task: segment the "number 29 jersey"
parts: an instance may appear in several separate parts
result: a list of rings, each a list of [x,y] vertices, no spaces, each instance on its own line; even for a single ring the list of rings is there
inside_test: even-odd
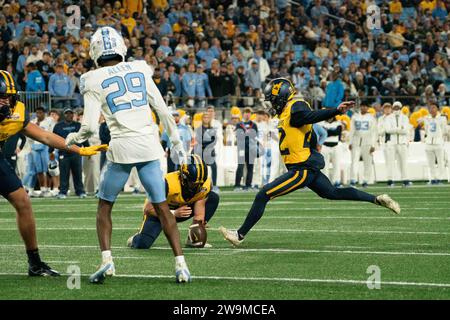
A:
[[[84,98],[85,106],[85,112],[84,117],[91,117],[83,120],[99,122],[100,110],[105,119],[111,134],[111,140],[108,153],[108,160],[118,163],[135,163],[154,160],[160,157],[163,151],[160,145],[157,133],[155,132],[150,105],[160,114],[169,112],[163,99],[152,78],[153,71],[145,61],[135,61],[131,62],[122,62],[113,66],[105,67],[90,71],[82,76],[80,80],[80,91]],[[92,122],[90,126],[92,128],[94,124]]]
[[[291,126],[291,113],[292,109],[296,103],[306,104],[310,109],[309,104],[303,100],[299,99],[291,99],[287,104],[279,118],[278,128],[279,136],[279,146],[281,155],[283,160],[286,165],[295,164],[300,164],[306,162],[309,158],[311,154],[310,144],[311,142],[313,128],[312,124],[306,124],[300,127],[295,127]]]

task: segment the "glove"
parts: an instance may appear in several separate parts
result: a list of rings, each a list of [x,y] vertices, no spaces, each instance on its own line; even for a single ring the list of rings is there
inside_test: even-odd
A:
[[[187,162],[187,156],[185,151],[181,142],[180,142],[176,144],[173,144],[171,151],[171,154],[176,154],[178,162],[179,165],[186,164]]]
[[[103,145],[99,145],[87,147],[81,147],[79,151],[79,155],[84,156],[89,156],[96,155],[98,152],[103,151],[107,151],[108,149],[108,145],[104,144]]]
[[[74,136],[75,138],[77,134],[78,133],[74,132],[69,134],[68,135],[65,140],[67,147],[71,147],[73,145],[77,143],[75,139],[74,141]]]

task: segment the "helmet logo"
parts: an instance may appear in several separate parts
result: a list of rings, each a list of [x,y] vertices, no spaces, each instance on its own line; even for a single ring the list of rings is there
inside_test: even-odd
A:
[[[273,95],[277,96],[278,95],[282,85],[282,82],[280,82],[278,83],[273,85],[272,90],[271,94],[272,92],[272,96]]]

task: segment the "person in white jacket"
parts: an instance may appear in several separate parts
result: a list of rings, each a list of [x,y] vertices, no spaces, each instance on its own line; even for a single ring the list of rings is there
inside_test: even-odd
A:
[[[341,185],[341,179],[340,175],[341,169],[341,135],[344,127],[341,121],[337,120],[335,116],[332,118],[327,120],[320,123],[323,128],[327,131],[327,137],[322,147],[321,153],[324,157],[325,161],[325,167],[323,170],[324,172],[334,185],[337,187]],[[330,163],[332,163],[332,170],[330,167]]]
[[[363,103],[360,107],[360,112],[353,115],[351,121],[349,150],[351,150],[351,185],[355,186],[358,179],[359,158],[362,157],[363,161],[364,169],[362,181],[362,186],[366,188],[369,179],[372,167],[372,153],[374,152],[377,139],[377,121],[368,111],[369,107]]]
[[[397,100],[393,105],[393,113],[385,118],[384,125],[386,148],[386,160],[388,183],[389,186],[394,186],[394,173],[396,160],[400,167],[401,180],[403,181],[403,186],[408,186],[412,183],[408,180],[407,173],[407,159],[408,153],[409,135],[411,128],[408,117],[401,112],[402,104]]]
[[[383,115],[378,118],[378,123],[377,127],[378,135],[378,141],[380,146],[383,150],[384,157],[386,165],[387,165],[388,161],[388,157],[387,152],[388,152],[386,144],[387,138],[387,136],[385,130],[385,123],[386,119],[392,112],[392,105],[389,103],[384,103],[382,108],[383,110]]]
[[[430,114],[423,119],[425,133],[426,153],[430,170],[430,184],[440,184],[445,175],[444,170],[444,136],[447,135],[447,121],[446,117],[440,114],[438,105],[432,103],[429,108]],[[437,167],[435,166],[437,161]]]

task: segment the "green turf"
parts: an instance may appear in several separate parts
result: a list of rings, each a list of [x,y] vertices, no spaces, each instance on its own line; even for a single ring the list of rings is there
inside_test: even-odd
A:
[[[193,278],[193,283],[186,285],[174,284],[174,261],[165,239],[162,235],[151,250],[131,250],[126,247],[126,239],[138,229],[141,220],[142,196],[123,195],[116,204],[113,215],[113,252],[118,277],[106,280],[105,285],[90,285],[86,277],[95,270],[100,261],[95,228],[96,199],[32,199],[37,221],[41,255],[55,268],[65,273],[69,265],[78,265],[83,275],[80,289],[68,290],[66,275],[56,279],[42,278],[28,278],[25,274],[27,266],[23,246],[19,237],[12,208],[4,201],[0,202],[0,299],[252,299],[450,299],[450,252],[448,248],[450,237],[450,186],[433,187],[418,185],[408,189],[396,188],[386,190],[380,186],[369,188],[369,192],[378,193],[387,192],[400,202],[403,211],[399,217],[384,209],[367,203],[329,201],[321,199],[310,191],[299,191],[271,202],[264,216],[239,249],[233,249],[222,238],[216,229],[221,225],[232,228],[240,226],[254,198],[254,193],[222,192],[219,209],[209,226],[208,241],[213,245],[213,249],[187,249],[185,253]],[[368,276],[367,267],[377,265],[381,271],[381,289],[369,290],[366,283]],[[178,224],[185,241],[188,223]]]

